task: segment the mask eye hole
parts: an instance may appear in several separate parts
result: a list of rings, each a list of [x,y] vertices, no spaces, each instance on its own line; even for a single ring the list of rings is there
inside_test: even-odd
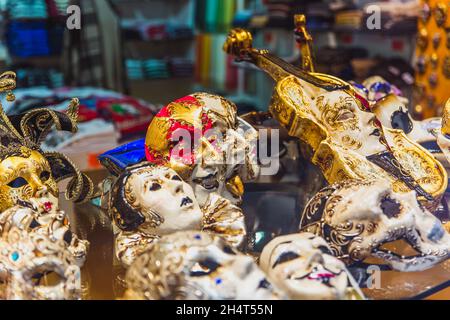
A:
[[[47,287],[53,287],[58,285],[63,282],[64,282],[64,278],[51,270],[45,270],[47,269],[39,270],[38,268],[31,278],[32,283],[33,282],[34,286]]]
[[[293,252],[286,252],[282,254],[281,254],[275,262],[272,267],[273,268],[280,264],[285,263],[298,258],[300,257],[297,253]]]
[[[400,214],[401,208],[401,204],[396,201],[388,196],[386,196],[382,198],[380,207],[385,215],[389,218],[395,218],[399,216]]]
[[[407,134],[409,134],[413,129],[413,125],[411,120],[409,117],[408,113],[403,111],[401,107],[400,106],[399,110],[394,112],[391,117],[391,125],[393,129],[397,129],[402,130]]]
[[[258,288],[269,289],[271,289],[272,288],[271,284],[266,280],[268,279],[264,279],[260,281]]]
[[[172,178],[173,181],[182,181],[181,177],[177,176],[179,175],[174,175]]]
[[[208,190],[210,190],[218,188],[219,184],[216,178],[216,174],[211,174],[203,178],[197,179],[194,180],[195,183],[199,184],[204,188]]]
[[[63,238],[65,242],[69,245],[71,244],[73,237],[73,235],[71,231],[69,230],[65,232]]]
[[[225,245],[223,249],[224,252],[230,255],[236,255],[236,252],[235,251],[231,246]]]
[[[51,175],[49,171],[43,171],[42,173],[41,171],[40,177],[41,181],[45,182],[46,181],[50,179]]]
[[[28,183],[24,178],[20,177],[19,177],[8,183],[8,184],[9,187],[14,188],[20,188],[28,184]]]
[[[190,276],[195,277],[199,277],[209,275],[216,271],[220,266],[218,263],[210,259],[204,259],[195,264],[192,268],[190,272]]]
[[[161,189],[163,187],[158,183],[152,183],[150,186],[149,190],[152,191],[157,191]]]

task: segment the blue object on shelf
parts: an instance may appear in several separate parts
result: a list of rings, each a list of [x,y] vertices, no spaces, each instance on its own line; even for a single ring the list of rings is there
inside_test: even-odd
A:
[[[139,163],[146,160],[145,153],[145,139],[141,139],[124,145],[114,149],[106,152],[98,157],[98,159],[102,165],[106,167],[112,175],[118,175],[122,172],[128,167]]]

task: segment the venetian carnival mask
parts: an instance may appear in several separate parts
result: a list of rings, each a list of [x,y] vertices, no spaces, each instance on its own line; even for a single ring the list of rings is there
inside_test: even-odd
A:
[[[345,267],[344,263],[331,255],[331,251],[325,240],[310,233],[300,233],[277,237],[268,244],[264,248],[260,258],[260,266],[276,286],[281,289],[288,295],[290,299],[301,300],[330,300],[353,299],[362,299],[363,295],[356,283]]]
[[[48,192],[57,197],[58,193],[57,182],[67,178],[72,178],[68,185],[66,192],[67,199],[77,202],[81,202],[90,196],[93,190],[92,182],[74,166],[72,162],[63,155],[55,152],[43,152],[40,148],[40,144],[54,125],[60,130],[76,132],[77,128],[78,107],[79,103],[77,99],[73,99],[66,113],[57,112],[49,109],[34,109],[28,113],[17,115],[6,115],[1,108],[0,127],[0,169],[2,173],[0,180],[0,212],[13,206],[19,201],[26,201],[31,198],[36,198]],[[0,93],[15,88],[15,73],[8,72],[0,75]]]
[[[175,171],[166,167],[153,165],[147,162],[129,168],[119,177],[114,186],[111,195],[109,207],[116,226],[121,231],[116,235],[115,246],[116,256],[126,266],[130,265],[134,259],[154,241],[162,235],[184,230],[200,230],[203,216],[191,186],[183,181]]]
[[[445,230],[441,222],[429,212],[421,208],[416,199],[414,192],[400,194],[393,192],[390,186],[381,181],[375,182],[364,182],[355,180],[327,187],[318,193],[309,203],[302,214],[300,227],[302,231],[313,233],[325,239],[336,257],[343,259],[349,264],[365,261],[370,258],[380,259],[394,269],[400,271],[421,271],[429,268],[449,258],[450,246],[450,236]],[[385,246],[392,246],[394,242],[400,240],[406,242],[416,253],[408,256],[405,251],[395,252]]]
[[[396,95],[404,104],[408,104],[408,99],[404,98],[402,93],[400,89],[399,89],[394,85],[388,82],[380,76],[373,76],[368,78],[363,82],[362,86],[355,85],[357,89],[359,88],[363,93],[363,94],[369,101],[374,102],[378,101],[390,94]]]
[[[181,178],[174,170],[145,163],[128,169],[117,181],[111,202],[114,220],[119,228],[125,231],[139,230],[160,235],[167,234],[182,230],[200,229],[202,213],[193,192],[192,188],[186,183]]]
[[[252,63],[266,72],[275,80],[276,84],[269,111],[272,115],[288,132],[290,136],[296,137],[311,147],[313,154],[311,161],[319,167],[330,184],[354,179],[379,180],[389,181],[397,192],[407,192],[414,190],[423,204],[430,208],[436,208],[447,186],[447,173],[441,164],[429,153],[414,142],[408,139],[403,132],[383,127],[370,108],[370,103],[367,99],[367,91],[357,89],[349,83],[329,75],[304,71],[271,54],[265,50],[259,50],[252,47],[252,34],[242,29],[234,29],[230,33],[224,46],[226,52],[235,56],[238,60]]]
[[[64,243],[58,240],[52,240],[48,236],[37,233],[22,231],[16,228],[12,228],[7,234],[4,234],[0,240],[0,250],[2,257],[0,260],[0,298],[10,300],[67,300],[80,299],[81,293],[80,271],[79,267],[75,264],[71,254],[67,251]]]
[[[229,246],[219,237],[199,232],[188,231],[177,233],[163,237],[146,252],[137,258],[128,271],[126,277],[128,289],[125,295],[125,299],[154,300],[268,300],[284,298],[268,281],[251,257],[239,253]]]
[[[139,254],[146,250],[148,246],[161,236],[179,231],[190,230],[201,230],[222,235],[233,247],[240,247],[246,235],[244,217],[241,210],[226,199],[215,194],[210,196],[206,205],[201,209],[190,185],[183,181],[175,171],[167,167],[154,165],[146,162],[127,169],[117,180],[112,190],[109,207],[116,225],[120,231],[116,235],[116,255],[123,265],[129,266]]]
[[[256,147],[255,143],[257,136],[256,131],[241,119],[237,118],[236,106],[231,102],[221,97],[203,93],[197,93],[172,102],[161,110],[153,119],[149,127],[145,144],[147,161],[155,164],[167,166],[175,170],[186,181],[192,186],[201,207],[206,204],[208,197],[211,193],[216,193],[226,198],[236,204],[240,203],[243,191],[243,184],[242,179],[249,180],[256,178],[259,173],[259,169],[256,159]]]
[[[39,234],[47,237],[53,241],[60,241],[66,244],[66,249],[72,256],[75,263],[80,267],[84,265],[86,258],[89,245],[87,241],[79,239],[70,229],[69,219],[64,211],[60,211],[58,207],[58,200],[51,193],[41,194],[39,198],[33,198],[28,201],[20,201],[19,204],[0,213],[0,234],[7,234],[11,228],[17,228],[26,232]]]
[[[20,156],[12,156],[5,159],[0,162],[0,171],[2,172],[0,186],[0,210],[4,210],[14,205],[19,200],[27,200],[33,197],[39,197],[42,193],[49,192],[57,197],[57,184],[52,176],[50,166],[48,162],[41,153],[22,147]]]
[[[434,147],[436,139],[434,132],[440,128],[441,124],[439,118],[433,118],[422,121],[415,121],[411,116],[408,109],[408,100],[402,97],[402,93],[400,91],[380,77],[371,77],[363,83],[368,89],[369,95],[373,93],[371,109],[385,128],[401,130],[412,140],[429,149],[431,153],[436,153],[436,147]]]

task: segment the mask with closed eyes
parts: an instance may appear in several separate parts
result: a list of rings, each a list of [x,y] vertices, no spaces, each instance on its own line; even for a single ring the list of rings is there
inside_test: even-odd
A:
[[[301,300],[330,300],[353,299],[363,299],[364,297],[356,283],[345,267],[344,263],[333,256],[329,247],[325,240],[310,233],[298,233],[276,238],[266,245],[262,252],[260,259],[260,265],[271,281],[286,293],[290,299]]]

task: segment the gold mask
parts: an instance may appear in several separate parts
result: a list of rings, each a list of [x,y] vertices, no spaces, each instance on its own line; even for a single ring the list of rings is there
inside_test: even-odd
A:
[[[15,156],[9,157],[0,162],[0,211],[3,211],[13,206],[18,200],[22,200],[26,201],[34,197],[38,198],[48,192],[58,197],[57,183],[52,176],[50,165],[43,155],[36,151],[24,148],[23,156]]]

